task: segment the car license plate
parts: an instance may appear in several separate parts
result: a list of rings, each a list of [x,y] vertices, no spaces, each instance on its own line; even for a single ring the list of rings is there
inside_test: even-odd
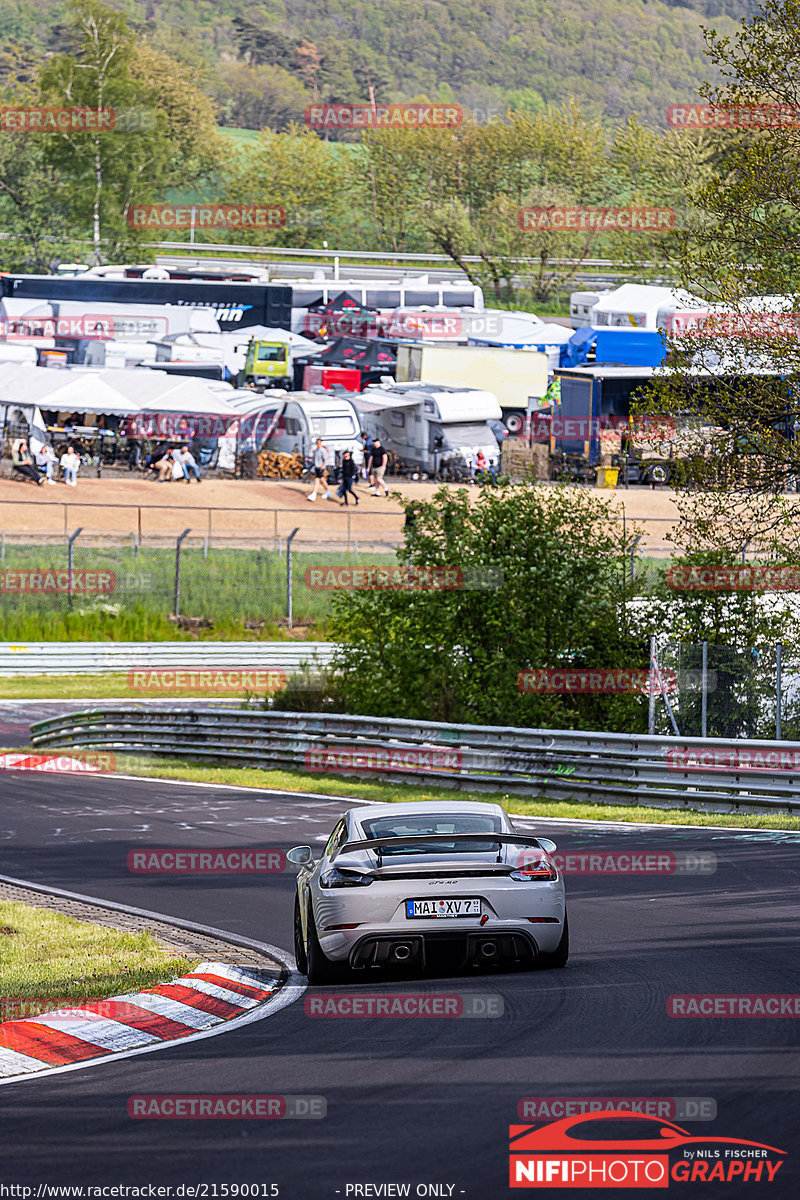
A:
[[[415,899],[406,901],[406,915],[408,919],[433,918],[451,918],[481,916],[481,902],[480,898],[448,897],[439,899]]]

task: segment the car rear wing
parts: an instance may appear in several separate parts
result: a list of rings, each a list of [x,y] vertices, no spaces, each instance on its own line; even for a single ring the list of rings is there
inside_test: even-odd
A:
[[[334,860],[345,853],[367,850],[375,851],[380,861],[384,851],[393,847],[423,845],[434,843],[450,844],[455,843],[487,843],[498,846],[498,854],[504,844],[535,847],[544,852],[544,848],[536,837],[512,833],[499,833],[492,831],[476,833],[441,833],[375,838],[344,843],[333,856]]]

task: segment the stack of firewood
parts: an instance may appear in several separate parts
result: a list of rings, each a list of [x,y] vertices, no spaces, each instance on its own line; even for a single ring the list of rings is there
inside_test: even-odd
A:
[[[291,454],[274,452],[266,450],[261,450],[258,456],[258,476],[265,478],[301,478],[303,474],[303,460],[302,455],[295,453]]]

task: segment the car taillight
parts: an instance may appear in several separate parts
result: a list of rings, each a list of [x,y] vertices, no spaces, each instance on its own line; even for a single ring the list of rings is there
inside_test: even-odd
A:
[[[367,886],[374,881],[374,877],[356,872],[345,872],[333,866],[320,876],[320,886],[324,888],[336,888],[360,886]]]
[[[557,872],[555,866],[546,857],[526,862],[509,874],[509,878],[521,881],[544,880],[553,881],[557,879]]]

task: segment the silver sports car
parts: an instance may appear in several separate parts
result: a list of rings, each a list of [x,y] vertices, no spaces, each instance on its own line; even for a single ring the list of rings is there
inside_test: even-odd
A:
[[[457,800],[426,804],[408,803],[363,806],[348,810],[337,823],[317,861],[311,846],[294,847],[287,858],[299,867],[294,914],[294,939],[297,968],[314,984],[337,982],[350,970],[359,972],[380,966],[421,968],[438,961],[455,970],[468,965],[496,963],[562,967],[568,960],[569,938],[563,878],[549,855],[557,848],[551,840],[518,834],[501,805]]]

